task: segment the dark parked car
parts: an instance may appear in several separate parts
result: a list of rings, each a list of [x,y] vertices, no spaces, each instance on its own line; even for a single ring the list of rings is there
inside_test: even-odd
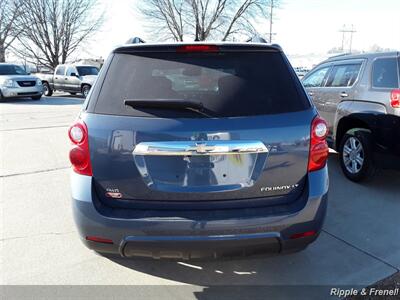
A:
[[[342,55],[330,58],[319,65],[304,77],[303,83],[321,115],[328,123],[330,134],[328,138],[331,147],[339,151],[341,167],[346,177],[353,181],[362,181],[373,176],[377,168],[395,169],[400,170],[400,71],[399,65],[400,59],[399,52],[384,52],[380,53],[368,53],[353,55]]]
[[[317,238],[324,220],[327,205],[328,179],[327,165],[328,149],[326,141],[327,127],[308,98],[300,82],[279,46],[257,43],[131,44],[115,49],[104,66],[86,102],[77,122],[70,127],[69,134],[72,144],[70,155],[73,170],[71,177],[74,217],[82,239],[87,247],[101,253],[114,253],[126,257],[140,256],[190,259],[200,257],[213,257],[272,252],[278,253],[302,250]]]

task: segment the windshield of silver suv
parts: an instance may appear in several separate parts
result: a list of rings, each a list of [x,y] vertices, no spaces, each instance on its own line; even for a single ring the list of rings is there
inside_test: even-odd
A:
[[[26,71],[22,68],[16,65],[1,65],[0,63],[0,75],[28,75]]]

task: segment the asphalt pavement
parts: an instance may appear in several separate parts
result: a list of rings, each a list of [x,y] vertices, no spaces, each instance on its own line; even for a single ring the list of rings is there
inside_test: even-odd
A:
[[[104,285],[95,292],[98,299],[121,293],[120,285],[134,285],[125,293],[148,298],[194,299],[233,298],[245,290],[245,286],[276,286],[271,292],[280,295],[283,288],[290,291],[290,286],[307,286],[311,289],[320,286],[367,286],[393,274],[400,269],[400,172],[382,171],[369,184],[355,184],[344,178],[340,170],[336,154],[332,153],[329,160],[330,188],[328,214],[323,231],[318,240],[303,252],[289,255],[214,261],[189,262],[110,258],[103,257],[85,248],[79,239],[72,218],[70,196],[67,128],[76,117],[83,98],[59,95],[55,97],[44,97],[41,101],[15,100],[0,104],[0,254],[0,285],[47,285],[52,286],[83,285]],[[233,285],[227,294],[218,288]],[[321,295],[316,289],[315,296],[325,300],[328,295]],[[81,295],[93,295],[93,290],[81,291]],[[109,284],[115,286],[113,290],[107,290]],[[252,288],[247,295],[256,290]]]

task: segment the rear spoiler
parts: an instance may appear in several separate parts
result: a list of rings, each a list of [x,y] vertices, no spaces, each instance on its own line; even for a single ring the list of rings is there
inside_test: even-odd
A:
[[[132,44],[121,46],[113,50],[113,53],[122,53],[129,54],[143,52],[190,52],[190,51],[182,51],[181,49],[185,48],[190,49],[202,48],[204,49],[208,48],[213,50],[212,52],[238,52],[242,51],[255,52],[282,52],[282,50],[279,46],[266,44],[257,43],[190,43],[152,44],[141,43],[139,44]],[[191,51],[193,52],[208,52],[206,51]]]
[[[125,45],[116,48],[112,53],[122,53],[145,52],[175,52],[179,49],[186,47],[216,47],[222,52],[249,51],[254,51],[281,52],[282,48],[277,44],[269,44],[263,37],[255,36],[247,40],[243,43],[225,42],[193,42],[189,43],[185,42],[167,43],[147,43],[139,37],[135,37],[128,39]]]

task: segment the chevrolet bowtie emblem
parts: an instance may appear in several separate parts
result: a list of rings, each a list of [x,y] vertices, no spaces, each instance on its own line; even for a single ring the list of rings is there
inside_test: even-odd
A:
[[[208,146],[204,143],[196,143],[196,145],[194,149],[193,150],[200,154],[203,154],[214,151],[217,148],[214,146]]]

